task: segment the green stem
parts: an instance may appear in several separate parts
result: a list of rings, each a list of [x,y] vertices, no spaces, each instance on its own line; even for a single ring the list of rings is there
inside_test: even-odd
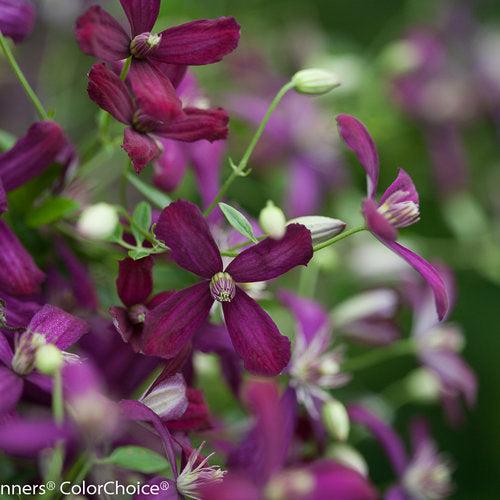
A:
[[[318,244],[313,247],[313,251],[316,252],[322,249],[332,245],[352,235],[362,231],[367,228],[363,225],[362,225],[343,232],[336,236],[330,239]]]
[[[29,99],[31,100],[41,120],[48,120],[49,117],[40,100],[27,80],[17,62],[8,44],[1,31],[0,32],[0,46],[8,62]]]
[[[397,357],[407,355],[414,354],[416,350],[416,346],[414,340],[410,338],[408,339],[404,339],[382,348],[375,348],[370,351],[359,356],[345,361],[342,365],[342,370],[347,371],[355,371],[365,369]]]
[[[259,140],[262,135],[269,120],[272,114],[282,99],[288,91],[294,88],[295,84],[290,81],[281,88],[276,95],[270,105],[251,141],[238,165],[233,167],[233,171],[229,177],[226,180],[215,198],[204,213],[205,216],[209,215],[217,205],[221,201],[236,178],[243,175],[249,160]]]
[[[131,65],[132,57],[133,56],[131,56],[126,59],[121,72],[120,75],[120,79],[124,82],[127,76]]]
[[[57,370],[53,376],[53,385],[52,406],[52,410],[54,419],[57,424],[62,424],[64,420],[64,409],[63,398],[62,379],[61,370]]]

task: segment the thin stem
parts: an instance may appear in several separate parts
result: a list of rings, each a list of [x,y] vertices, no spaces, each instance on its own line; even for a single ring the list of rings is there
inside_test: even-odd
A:
[[[62,424],[64,420],[64,409],[63,398],[62,379],[61,370],[57,370],[53,376],[53,385],[52,406],[52,410],[54,419],[57,424]]]
[[[49,118],[48,114],[42,104],[40,100],[27,80],[17,62],[8,44],[1,31],[0,32],[0,46],[8,62],[29,99],[31,100],[41,120],[48,120]]]
[[[414,340],[410,338],[408,339],[404,339],[382,348],[375,348],[370,351],[359,356],[345,361],[342,365],[342,370],[347,371],[355,371],[365,369],[397,357],[407,355],[414,354],[416,350],[416,346]]]
[[[122,69],[120,73],[120,79],[124,82],[127,76],[131,65],[132,57],[133,56],[131,56],[126,59]]]
[[[205,216],[209,215],[217,205],[221,201],[236,178],[243,175],[249,160],[259,140],[262,135],[269,120],[272,114],[282,99],[288,91],[294,88],[295,84],[290,81],[281,88],[276,95],[270,105],[242,158],[237,166],[232,165],[233,171],[229,177],[226,180],[215,198],[204,213]]]
[[[362,225],[343,232],[336,236],[326,241],[313,246],[313,251],[316,252],[322,249],[332,245],[352,235],[362,231],[367,228],[363,225]]]

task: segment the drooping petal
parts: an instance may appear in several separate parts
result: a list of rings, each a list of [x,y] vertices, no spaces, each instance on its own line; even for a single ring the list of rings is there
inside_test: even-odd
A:
[[[41,173],[49,166],[53,163],[57,162],[58,156],[68,143],[63,131],[59,125],[52,121],[41,121],[34,124],[29,128],[27,133],[15,143],[13,147],[0,155],[0,178],[6,192],[10,191],[20,186]]]
[[[378,207],[374,200],[370,198],[368,198],[363,201],[362,210],[368,229],[377,236],[386,240],[394,241],[398,236],[397,229],[378,211]]]
[[[222,271],[222,260],[216,244],[211,234],[207,223],[198,207],[192,203],[182,200],[178,200],[164,209],[161,214],[155,229],[156,236],[165,243],[171,250],[171,257],[178,265],[191,272],[205,278],[209,279],[218,272]]]
[[[233,278],[237,282],[241,283],[266,281],[277,277],[300,265],[307,265],[313,255],[311,232],[303,226],[298,224],[292,224],[287,227],[285,236],[279,240],[268,238],[242,252],[229,265],[226,270]]]
[[[135,36],[145,32],[150,32],[152,29],[158,16],[160,7],[160,0],[119,0],[125,12],[130,23],[132,36]]]
[[[35,9],[32,3],[27,0],[0,0],[0,30],[4,36],[11,38],[16,43],[22,42],[32,31],[35,21]]]
[[[421,275],[431,288],[434,294],[435,302],[439,320],[442,320],[447,314],[449,307],[448,295],[445,283],[439,272],[427,261],[407,248],[394,241],[381,240],[385,245],[401,257]]]
[[[99,63],[92,66],[88,76],[88,86],[87,90],[90,98],[103,109],[111,114],[117,120],[125,124],[131,124],[135,107],[128,89],[123,81],[103,63]]]
[[[237,47],[240,34],[240,26],[233,17],[222,17],[217,19],[207,20],[197,20],[170,28],[160,33],[162,41],[152,55],[153,59],[166,63],[188,65],[201,65],[214,63],[219,61]]]
[[[365,126],[358,120],[352,116],[344,114],[337,115],[337,122],[340,136],[348,148],[352,150],[363,167],[367,175],[367,190],[369,198],[374,198],[377,189],[379,173],[379,159],[377,150],[373,140]]]
[[[229,119],[227,114],[222,108],[206,109],[200,109],[188,107],[184,109],[184,114],[168,124],[156,130],[157,133],[168,138],[185,142],[192,142],[205,139],[211,142],[227,138],[228,130],[227,124]]]
[[[188,405],[184,413],[179,418],[172,420],[168,420],[167,425],[168,429],[172,432],[181,432],[206,430],[212,427],[210,412],[203,396],[203,392],[200,390],[188,387],[186,393],[188,401]]]
[[[37,266],[29,254],[15,235],[4,221],[0,219],[0,288],[13,295],[31,295],[37,293],[40,285],[45,278],[44,274]]]
[[[170,358],[177,356],[190,341],[194,333],[201,326],[208,316],[213,300],[210,294],[208,283],[203,282],[177,292],[147,314],[143,333],[144,337],[143,352],[148,355]]]
[[[80,49],[87,54],[109,62],[122,60],[128,57],[130,53],[129,47],[130,43],[130,37],[119,23],[107,12],[99,6],[94,5],[87,10],[81,17],[77,19],[75,33]]]
[[[397,192],[403,192],[407,193],[405,197],[398,198],[398,202],[405,201],[414,202],[417,206],[419,203],[419,196],[415,186],[412,179],[409,175],[404,169],[400,168],[398,171],[398,174],[396,178],[386,190],[380,199],[379,203],[382,204],[392,195]]]
[[[119,262],[119,273],[116,281],[117,291],[119,296],[123,303],[128,307],[138,304],[144,304],[152,292],[153,286],[153,282],[152,271],[154,262],[153,257],[149,256],[138,260],[134,260],[128,257]]]
[[[161,152],[161,148],[158,142],[152,137],[148,135],[139,133],[131,128],[126,128],[124,132],[124,141],[122,146],[128,155],[133,164],[134,168],[137,173],[140,173],[147,164],[160,156]]]
[[[0,367],[0,416],[14,409],[21,396],[23,388],[23,382],[22,378],[15,374],[10,368]]]
[[[159,188],[167,192],[173,192],[178,187],[184,176],[189,161],[184,146],[176,141],[164,138],[159,138],[163,151],[159,158],[154,163],[154,172],[153,183]]]
[[[45,338],[46,342],[55,344],[59,349],[63,350],[67,349],[79,340],[82,336],[88,332],[89,328],[88,324],[84,321],[54,306],[47,304],[37,312],[29,323],[28,328],[31,332],[42,334]]]
[[[224,302],[223,307],[225,322],[234,347],[236,351],[244,361],[245,368],[252,373],[269,376],[275,376],[282,372],[288,363],[291,355],[290,340],[280,333],[276,325],[264,309],[240,288],[236,286],[236,296],[229,302]]]

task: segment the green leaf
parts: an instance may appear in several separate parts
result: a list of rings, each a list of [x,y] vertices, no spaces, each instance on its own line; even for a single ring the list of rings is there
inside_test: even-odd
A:
[[[26,217],[26,224],[32,227],[37,227],[55,222],[76,211],[80,206],[78,202],[70,198],[58,197],[51,197],[46,200],[39,206],[31,210]]]
[[[254,235],[252,227],[250,223],[244,215],[236,209],[224,203],[218,203],[219,206],[225,217],[231,226],[238,231],[238,232],[254,242],[258,241]]]
[[[99,460],[100,463],[110,464],[130,470],[136,471],[147,474],[151,474],[164,471],[170,467],[169,464],[165,458],[159,454],[147,448],[136,446],[126,446],[117,448],[106,458]]]
[[[148,234],[150,229],[152,216],[152,212],[150,204],[144,201],[142,201],[135,207],[132,218],[131,230],[136,241],[137,245],[141,245],[145,238],[144,233]]]
[[[129,250],[128,254],[131,259],[136,260],[140,260],[140,259],[148,256],[152,253],[155,253],[151,250],[153,249],[143,248],[138,248],[133,250]]]
[[[142,194],[158,207],[162,209],[169,205],[172,199],[162,192],[155,188],[143,182],[137,175],[127,172],[126,175],[127,180]]]

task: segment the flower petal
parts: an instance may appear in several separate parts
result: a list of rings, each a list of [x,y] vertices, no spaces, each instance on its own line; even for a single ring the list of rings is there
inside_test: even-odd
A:
[[[144,304],[152,292],[153,288],[153,282],[152,271],[154,262],[153,257],[149,256],[138,260],[134,260],[128,257],[119,262],[119,273],[116,281],[117,291],[119,296],[123,303],[128,307],[138,304]]]
[[[133,164],[134,168],[137,173],[140,173],[145,166],[156,158],[158,158],[161,153],[161,148],[156,140],[146,134],[141,134],[130,128],[126,128],[124,132],[124,141],[122,146],[128,155]]]
[[[111,114],[117,120],[125,124],[131,124],[134,111],[134,106],[131,95],[124,82],[112,71],[103,63],[99,63],[92,66],[88,76],[88,86],[87,90],[90,98],[103,109]]]
[[[28,325],[28,329],[34,332],[42,334],[47,342],[55,344],[59,349],[63,350],[67,349],[79,340],[82,336],[88,332],[89,328],[86,322],[54,306],[47,304],[36,313]]]
[[[403,169],[399,168],[397,177],[391,184],[384,193],[380,199],[379,203],[382,204],[394,193],[399,191],[407,193],[406,197],[400,199],[397,201],[407,201],[415,203],[417,206],[419,203],[419,196],[415,186],[412,179],[408,173]]]
[[[144,338],[143,349],[144,354],[163,357],[168,359],[177,356],[190,341],[192,336],[207,318],[213,302],[207,282],[203,282],[177,292],[147,314],[143,334]]]
[[[352,116],[344,114],[337,115],[337,122],[340,136],[348,148],[352,150],[363,167],[367,175],[367,190],[369,198],[374,198],[377,189],[379,173],[379,159],[377,150],[373,140],[365,126],[358,120]]]
[[[286,235],[280,240],[268,238],[242,252],[229,265],[226,270],[233,278],[237,282],[241,283],[266,281],[277,277],[299,265],[307,265],[313,255],[311,232],[303,226],[298,224],[292,224],[287,227]]]
[[[271,318],[258,303],[251,298],[240,288],[236,286],[236,296],[229,302],[224,302],[223,307],[225,322],[234,347],[236,351],[244,361],[245,367],[250,372],[262,375],[273,376],[278,375],[287,365],[290,359],[291,352],[289,339],[281,334]]]
[[[379,213],[377,205],[372,198],[368,198],[363,201],[362,210],[368,229],[377,236],[383,239],[394,241],[397,237],[398,233],[396,228],[385,218],[383,214]]]
[[[8,368],[0,367],[0,416],[14,409],[21,396],[23,388],[23,380]]]
[[[23,246],[16,236],[3,220],[0,220],[0,288],[6,292],[13,295],[31,295],[39,291],[39,287],[45,278],[44,274],[37,266],[30,255]]]
[[[153,180],[155,185],[159,188],[167,192],[174,192],[183,178],[189,161],[183,145],[170,139],[160,138],[163,151],[159,158],[154,163],[154,176]]]
[[[0,331],[0,361],[2,361],[5,365],[10,366],[12,361],[13,353],[10,345],[6,337]]]
[[[221,17],[213,20],[197,20],[167,29],[161,33],[161,42],[152,55],[153,59],[166,63],[174,64],[197,65],[211,64],[219,61],[237,47],[240,35],[240,26],[233,17]]]
[[[118,61],[127,58],[130,54],[129,46],[131,41],[130,37],[119,23],[106,11],[98,6],[94,5],[87,10],[82,16],[77,19],[75,32],[76,38],[81,50],[85,53],[96,57],[105,61]]]
[[[22,42],[31,32],[34,26],[35,20],[35,9],[31,2],[24,0],[0,0],[0,30],[4,36],[11,38],[16,43]]]
[[[159,128],[156,132],[161,135],[168,138],[185,142],[192,142],[205,139],[211,142],[227,138],[228,130],[227,124],[229,119],[227,114],[222,108],[206,109],[200,109],[188,107],[184,109],[184,114],[168,124]]]
[[[314,160],[304,155],[291,159],[288,190],[286,198],[287,200],[287,214],[291,218],[313,214],[317,212],[321,198],[322,186],[322,180],[319,174],[320,170],[314,168]]]
[[[159,14],[160,6],[160,0],[119,0],[125,12],[130,23],[132,36],[151,31]]]
[[[219,250],[211,234],[207,223],[198,207],[192,203],[183,200],[179,200],[172,203],[162,211],[155,229],[156,236],[171,249],[171,257],[178,265],[191,272],[208,279],[222,270],[223,265]]]
[[[6,192],[10,191],[18,187],[39,174],[58,159],[58,156],[68,144],[63,131],[59,125],[52,121],[42,121],[34,123],[29,129],[25,136],[19,139],[12,148],[0,155],[0,178]]]
[[[201,493],[204,500],[230,500],[238,498],[240,500],[262,500],[262,495],[259,489],[247,475],[231,472],[225,476],[223,481],[219,482],[208,482],[202,485],[200,493]]]
[[[381,240],[385,245],[401,257],[423,277],[433,291],[439,320],[442,320],[446,315],[449,309],[449,303],[447,289],[443,279],[438,271],[427,261],[407,248],[394,241]]]

